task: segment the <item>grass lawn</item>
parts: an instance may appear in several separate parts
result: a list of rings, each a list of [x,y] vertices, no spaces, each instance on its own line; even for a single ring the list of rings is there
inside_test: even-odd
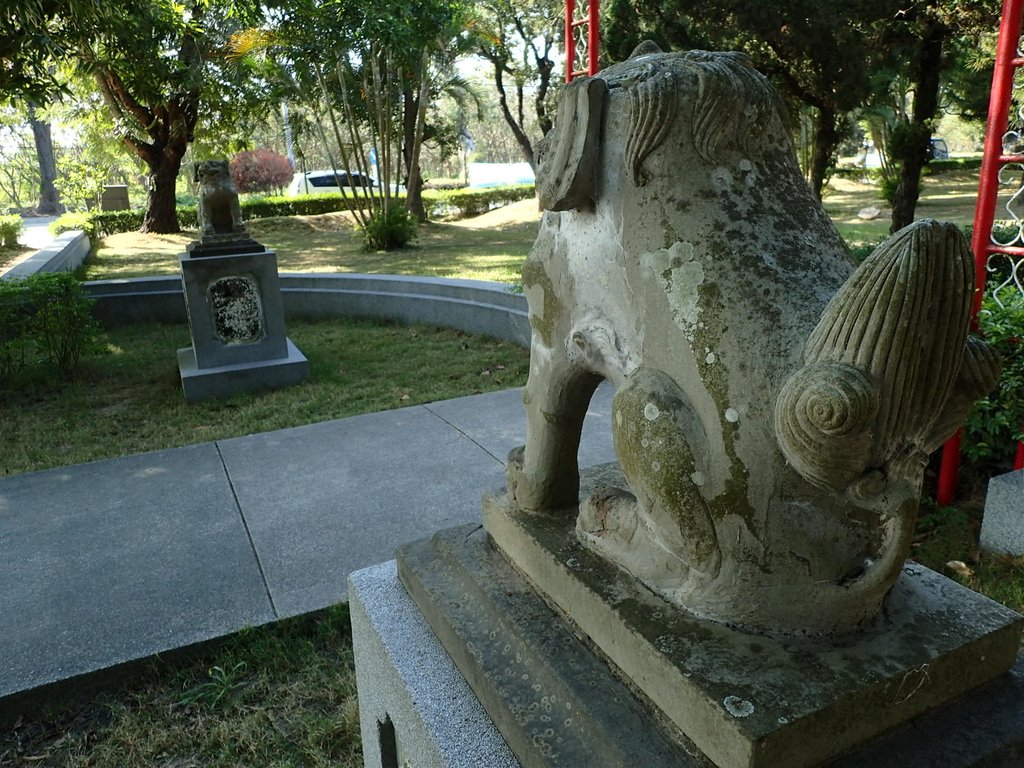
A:
[[[834,177],[829,183],[823,202],[826,210],[845,239],[852,243],[877,242],[889,235],[890,209],[877,193],[877,185]],[[972,224],[978,188],[978,170],[924,176],[921,195],[916,212],[916,219],[930,218],[962,225]],[[858,211],[870,207],[878,207],[882,212],[879,218],[869,221],[858,218]]]
[[[449,223],[430,223],[420,226],[417,239],[412,246],[393,252],[366,252],[352,226],[351,219],[344,213],[253,220],[247,224],[251,236],[277,252],[279,269],[283,272],[345,272],[453,277],[511,283],[519,282],[522,264],[536,235],[539,219],[535,200],[526,200],[469,220]],[[177,257],[196,236],[194,231],[173,235],[142,235],[138,233],[124,233],[104,238],[82,268],[85,280],[119,278],[179,273]]]
[[[238,396],[227,400],[186,403],[181,392],[175,349],[191,345],[187,326],[150,324],[112,329],[101,334],[103,354],[85,360],[79,378],[62,383],[53,372],[40,367],[5,391],[0,389],[0,446],[0,475],[4,475],[225,438],[522,385],[528,371],[528,351],[513,344],[450,330],[339,319],[315,323],[289,322],[289,335],[310,361],[312,379],[300,385],[267,393]]]
[[[35,249],[19,246],[14,248],[4,248],[0,247],[0,275],[15,265],[18,261],[34,252]]]
[[[124,688],[16,721],[0,729],[0,765],[15,768],[282,768],[318,767],[356,768],[362,766],[357,703],[348,609],[344,605],[243,632],[185,662],[168,664],[157,657]]]

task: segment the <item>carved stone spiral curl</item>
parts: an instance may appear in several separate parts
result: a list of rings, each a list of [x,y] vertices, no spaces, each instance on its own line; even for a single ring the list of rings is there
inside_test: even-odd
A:
[[[789,379],[780,393],[775,406],[775,425],[780,447],[790,464],[809,481],[821,487],[843,488],[863,472],[870,457],[873,428],[879,409],[879,391],[869,374],[851,365],[834,362],[819,362],[805,366]]]

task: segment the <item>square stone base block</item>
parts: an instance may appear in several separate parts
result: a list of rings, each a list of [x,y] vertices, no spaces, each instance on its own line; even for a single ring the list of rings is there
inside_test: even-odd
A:
[[[484,526],[499,549],[592,641],[657,708],[717,765],[742,768],[815,766],[1006,672],[1016,660],[1023,618],[1018,614],[919,565],[908,562],[873,626],[842,639],[775,638],[750,634],[695,617],[668,604],[630,576],[580,544],[574,534],[574,516],[557,517],[525,514],[509,507],[503,495],[484,499]]]
[[[397,578],[394,560],[352,573],[348,584],[364,768],[393,768],[410,765],[419,768],[519,768],[519,764]]]
[[[227,398],[241,393],[277,389],[300,383],[309,378],[309,364],[307,359],[290,339],[286,339],[288,357],[204,368],[198,368],[193,347],[179,349],[177,353],[179,370],[184,394],[187,401],[197,401],[216,398]]]
[[[620,577],[605,582],[601,593],[608,610],[594,609],[582,588],[570,615],[592,614],[585,628],[551,606],[477,527],[463,526],[398,550],[399,574],[407,590],[520,762],[527,766],[667,766],[736,768],[817,766],[838,758],[835,766],[1003,766],[1024,755],[1024,684],[1019,663],[1012,675],[999,676],[1016,659],[1018,615],[920,567],[909,564],[877,632],[838,643],[772,640],[681,616],[651,594],[643,595]],[[576,551],[562,567],[573,573],[590,572],[586,551]],[[879,758],[898,748],[904,756],[897,762]],[[954,696],[995,677],[995,681],[955,700]],[[611,645],[606,653],[592,647],[596,637]]]
[[[1024,470],[1016,470],[990,479],[987,491],[984,513],[980,535],[980,543],[982,550],[999,555],[1008,554],[1016,557],[1024,554]]]

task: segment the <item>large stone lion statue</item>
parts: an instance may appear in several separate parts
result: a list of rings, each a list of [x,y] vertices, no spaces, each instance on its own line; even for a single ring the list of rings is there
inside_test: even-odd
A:
[[[820,634],[852,629],[876,614],[908,555],[926,456],[956,429],[973,401],[994,386],[1000,365],[983,343],[967,336],[974,269],[967,245],[954,226],[924,220],[890,238],[856,269],[843,241],[799,171],[778,98],[766,80],[738,53],[667,54],[645,43],[626,61],[565,87],[555,127],[540,147],[537,183],[544,219],[522,275],[533,331],[530,374],[524,397],[528,416],[526,445],[511,452],[507,475],[510,506],[543,514],[574,514],[580,539],[670,601],[702,617],[757,631]],[[602,378],[615,385],[612,419],[616,452],[629,488],[606,488],[579,503],[578,442],[589,399]]]

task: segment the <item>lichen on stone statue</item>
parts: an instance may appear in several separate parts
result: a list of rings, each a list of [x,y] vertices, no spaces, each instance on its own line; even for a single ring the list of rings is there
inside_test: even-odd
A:
[[[197,212],[200,238],[202,243],[215,243],[248,238],[243,221],[236,188],[231,175],[228,160],[207,160],[195,164],[193,180],[199,187],[199,204]]]
[[[995,386],[999,362],[982,342],[967,336],[974,261],[955,226],[921,221],[885,241],[859,268],[799,170],[778,96],[741,53],[666,54],[645,43],[629,60],[565,87],[556,125],[540,146],[537,184],[544,220],[523,272],[533,331],[530,378],[524,396],[528,416],[527,443],[510,455],[507,482],[510,503],[519,510],[575,515],[578,538],[673,603],[699,616],[760,632],[817,634],[844,632],[873,619],[899,574],[910,547],[926,457],[962,422],[972,401]],[[605,489],[579,504],[578,442],[590,395],[603,378],[615,387],[612,436],[629,488]]]

